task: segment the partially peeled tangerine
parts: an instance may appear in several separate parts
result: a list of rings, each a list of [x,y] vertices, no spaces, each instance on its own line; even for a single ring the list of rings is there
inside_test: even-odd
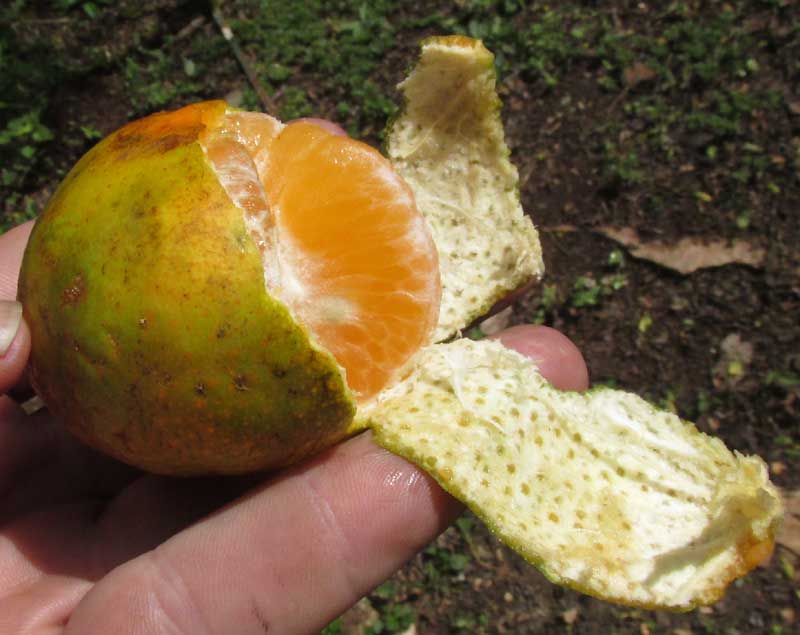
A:
[[[493,532],[554,581],[609,601],[644,607],[684,610],[719,599],[728,584],[769,557],[783,510],[762,459],[730,451],[719,440],[630,393],[604,388],[582,393],[558,391],[542,378],[534,362],[494,342],[462,340],[460,330],[510,291],[544,272],[537,232],[519,204],[518,179],[502,134],[492,55],[475,39],[448,37],[425,40],[417,65],[401,86],[407,103],[388,131],[387,153],[393,169],[379,167],[376,191],[391,191],[404,242],[396,257],[410,286],[396,298],[420,306],[407,350],[375,353],[397,361],[373,389],[348,386],[348,355],[326,347],[325,329],[346,326],[358,303],[336,290],[315,303],[286,245],[279,212],[284,191],[261,177],[288,169],[276,147],[245,133],[249,116],[215,102],[145,119],[116,132],[77,164],[58,191],[34,230],[21,273],[20,295],[33,336],[32,382],[51,410],[80,438],[120,459],[154,472],[171,474],[238,473],[289,465],[368,427],[379,444],[419,465],[482,518]],[[374,313],[352,332],[369,346]],[[319,133],[305,130],[291,153],[300,156]],[[348,197],[363,200],[365,188],[343,189]],[[281,140],[285,127],[272,118],[274,138]],[[424,217],[407,213],[408,199]],[[386,340],[404,328],[386,328]],[[372,169],[384,159],[364,158]],[[247,159],[225,163],[239,152]],[[331,284],[344,277],[331,270]]]

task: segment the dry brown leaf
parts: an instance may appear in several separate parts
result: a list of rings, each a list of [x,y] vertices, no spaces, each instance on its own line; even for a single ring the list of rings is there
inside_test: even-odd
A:
[[[731,244],[723,240],[715,240],[704,242],[695,238],[684,238],[673,244],[667,244],[660,242],[642,242],[635,229],[606,227],[596,228],[599,233],[624,245],[634,257],[647,260],[684,274],[688,274],[700,269],[723,266],[729,264],[742,264],[758,267],[762,265],[766,254],[765,249],[744,241],[737,241]]]
[[[640,83],[654,79],[657,75],[656,71],[645,64],[640,62],[637,62],[624,70],[624,78],[625,84],[629,87],[634,87]]]
[[[777,542],[783,545],[796,553],[800,553],[800,490],[786,491],[788,490],[781,490],[781,494],[785,508],[785,513],[782,527],[777,537]]]
[[[561,617],[564,622],[569,625],[574,624],[578,618],[579,612],[578,607],[573,607],[563,612]]]

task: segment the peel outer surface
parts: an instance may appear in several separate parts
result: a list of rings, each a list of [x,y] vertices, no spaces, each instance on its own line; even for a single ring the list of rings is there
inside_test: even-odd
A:
[[[199,473],[239,473],[291,464],[345,437],[355,408],[339,366],[330,354],[314,346],[283,304],[266,294],[260,256],[239,209],[231,202],[212,169],[197,138],[225,112],[225,102],[207,102],[131,123],[98,144],[70,172],[34,228],[22,267],[19,294],[32,335],[31,379],[49,408],[82,440],[118,458],[153,472],[185,475]]]
[[[781,516],[782,503],[761,458],[730,452],[720,440],[704,434],[671,413],[659,411],[634,394],[602,388],[585,393],[557,391],[545,381],[531,361],[495,342],[462,340],[425,348],[403,382],[386,392],[372,409],[358,413],[367,421],[380,445],[418,464],[481,517],[494,532],[553,581],[608,601],[643,607],[682,610],[719,600],[729,582],[749,571],[770,555]]]

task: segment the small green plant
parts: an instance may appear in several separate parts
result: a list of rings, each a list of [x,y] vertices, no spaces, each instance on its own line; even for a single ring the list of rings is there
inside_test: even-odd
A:
[[[434,582],[438,580],[442,577],[450,577],[462,574],[471,561],[471,557],[463,553],[458,553],[439,547],[434,544],[429,546],[424,552],[425,558],[425,563],[424,567],[428,580]]]
[[[751,223],[751,214],[750,210],[744,210],[738,214],[736,218],[736,224],[737,228],[741,230],[745,230],[749,228]]]
[[[92,125],[87,125],[85,126],[80,126],[80,129],[86,140],[94,141],[99,139],[103,136],[102,132]]]
[[[603,144],[603,150],[605,165],[606,177],[611,180],[617,180],[624,184],[639,184],[645,181],[645,173],[641,165],[639,156],[635,150],[631,149],[625,149],[617,143],[607,139]]]
[[[765,378],[765,383],[770,386],[776,386],[788,390],[796,389],[800,387],[800,375],[791,371],[775,370],[769,370]]]
[[[640,334],[644,335],[653,325],[653,321],[652,316],[648,313],[644,313],[640,318],[637,325],[637,328]]]
[[[575,308],[593,307],[599,305],[602,299],[613,294],[627,285],[627,277],[622,273],[615,273],[602,276],[598,282],[592,275],[581,276],[576,279],[573,285],[573,289],[570,299],[570,304]]]
[[[774,440],[774,444],[782,449],[785,455],[791,458],[796,459],[800,458],[800,441],[797,440],[786,434],[778,434]]]
[[[5,205],[6,211],[0,218],[0,233],[4,233],[15,226],[36,217],[40,210],[38,205],[35,200],[29,197],[24,197],[17,193],[13,193],[5,199]]]
[[[341,635],[343,629],[342,624],[341,618],[337,618],[329,624],[321,631],[321,635]]]
[[[401,603],[399,604],[389,604],[381,610],[379,618],[371,625],[364,629],[365,635],[391,635],[405,631],[416,620],[416,615],[412,607],[409,604]]]
[[[91,19],[96,19],[102,11],[101,6],[108,6],[114,4],[113,0],[97,0],[93,1],[75,0],[55,0],[54,4],[56,8],[66,12],[75,8],[80,8],[85,15]]]
[[[483,613],[476,615],[465,613],[459,613],[451,620],[451,625],[457,632],[474,633],[477,628],[488,626],[489,620],[487,615]]]
[[[787,556],[783,555],[780,559],[780,564],[781,570],[783,574],[787,579],[787,580],[794,581],[796,576],[796,569],[793,563]]]
[[[472,537],[472,532],[475,526],[475,522],[473,518],[467,515],[463,515],[456,520],[455,524],[466,541],[471,541]]]
[[[371,594],[380,599],[385,601],[389,600],[395,596],[396,590],[394,582],[390,581],[387,581],[376,588]]]
[[[184,62],[170,54],[168,48],[150,49],[140,47],[140,56],[128,57],[124,63],[124,75],[131,100],[141,113],[161,109],[175,102],[190,98],[200,93],[202,85],[186,74]],[[199,72],[195,64],[195,76]]]
[[[708,413],[711,409],[717,405],[717,400],[712,397],[707,390],[700,389],[697,394],[696,406],[695,409],[697,418]]]
[[[675,390],[671,388],[667,388],[662,398],[658,400],[657,404],[661,409],[668,410],[674,413],[678,413],[677,402],[677,394]]]
[[[0,146],[6,155],[10,155],[7,164],[0,168],[3,187],[19,187],[30,169],[32,168],[43,145],[54,138],[51,130],[40,121],[40,111],[32,110],[10,120],[0,132]]]
[[[602,290],[593,277],[589,276],[581,276],[575,280],[571,297],[571,305],[576,308],[593,307],[599,304],[602,294]]]
[[[314,0],[301,3],[275,3],[269,11],[262,11],[243,20],[231,19],[231,25],[243,48],[258,50],[257,75],[267,91],[275,94],[282,118],[289,118],[316,113],[338,118],[354,137],[372,136],[379,138],[387,117],[394,113],[395,104],[374,79],[373,75],[388,50],[395,45],[395,28],[390,17],[396,6],[387,0],[378,0],[368,3],[344,3],[331,0]],[[335,113],[319,113],[316,98],[321,95],[337,105]],[[308,85],[289,84],[295,69],[303,69]],[[228,15],[235,16],[240,5],[247,12],[247,2],[231,2],[226,8]]]
[[[537,324],[543,324],[547,322],[553,311],[558,304],[558,289],[557,285],[551,284],[544,284],[539,297],[539,305],[531,319],[532,323]]]
[[[625,261],[625,258],[623,250],[619,248],[614,248],[609,254],[607,261],[607,265],[610,267],[617,268],[623,266]]]
[[[479,326],[475,326],[465,331],[465,337],[474,340],[481,340],[486,338],[486,335]]]
[[[313,113],[313,108],[307,97],[306,93],[303,89],[292,86],[288,86],[283,93],[280,102],[280,110],[279,115],[281,119],[286,121],[297,118],[309,116]]]

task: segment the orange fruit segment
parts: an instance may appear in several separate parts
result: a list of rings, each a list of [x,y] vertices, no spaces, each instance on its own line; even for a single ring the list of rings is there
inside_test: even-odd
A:
[[[285,126],[272,117],[256,113],[230,112],[204,137],[205,150],[230,198],[243,210],[249,227],[261,251],[268,290],[285,303],[321,346],[331,352],[346,372],[347,382],[359,400],[364,401],[386,386],[416,351],[429,342],[437,321],[441,293],[437,252],[425,220],[417,209],[411,189],[374,148],[302,120]]]

